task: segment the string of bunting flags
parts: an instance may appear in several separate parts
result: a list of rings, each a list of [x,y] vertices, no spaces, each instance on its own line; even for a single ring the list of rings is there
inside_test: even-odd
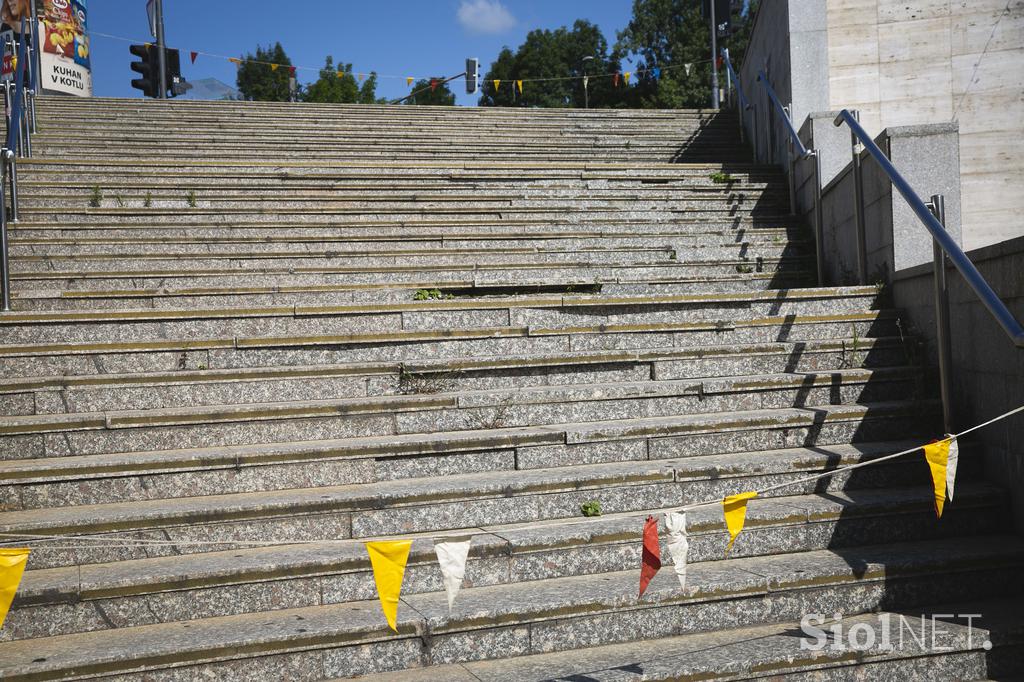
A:
[[[983,423],[924,445],[755,490],[689,504],[663,515],[668,537],[667,545],[681,587],[686,587],[688,540],[686,532],[686,512],[702,507],[721,504],[729,539],[725,551],[727,556],[744,527],[748,501],[770,492],[817,480],[921,451],[929,468],[934,494],[934,507],[937,518],[941,518],[947,502],[952,502],[959,456],[957,440],[967,434],[1024,411],[1023,405]],[[364,543],[368,555],[381,608],[388,626],[397,632],[397,611],[405,570],[412,545],[412,539],[368,541]],[[79,542],[96,540],[97,544],[58,546],[63,549],[149,545],[202,546],[216,545],[253,546],[320,544],[332,541],[198,541],[98,538],[52,535],[48,536],[0,533],[0,538],[46,542],[59,541]],[[433,543],[450,611],[463,584],[472,540],[444,540]],[[31,548],[17,548],[0,548],[0,629],[3,624],[24,572]],[[658,517],[648,516],[645,520],[642,533],[641,564],[638,599],[662,567]],[[586,523],[581,520],[568,523]]]
[[[546,82],[582,80],[584,87],[588,87],[591,80],[598,78],[611,78],[614,87],[619,87],[621,82],[627,87],[634,75],[638,80],[648,75],[655,80],[660,80],[663,72],[675,69],[683,69],[688,77],[694,66],[710,63],[712,59],[705,59],[681,64],[655,67],[630,71],[622,71],[576,76],[511,79],[492,79],[490,83],[495,93],[499,92],[500,87],[503,82],[509,83],[513,93],[523,94],[524,84]],[[253,59],[247,59],[197,50],[189,50],[191,63],[195,64],[199,56],[225,60],[237,66],[244,64],[257,64],[266,66],[275,72],[281,68],[287,68],[292,77],[299,71],[321,72],[321,67],[313,67],[281,64]],[[441,81],[434,77],[402,76],[379,73],[375,71],[359,72],[349,72],[339,69],[336,74],[340,78],[348,74],[354,76],[360,82],[371,75],[379,79],[404,79],[407,87],[420,80],[429,80],[431,89],[435,89]],[[92,31],[91,36],[135,43],[140,41],[115,35]],[[144,42],[148,48],[153,42]]]

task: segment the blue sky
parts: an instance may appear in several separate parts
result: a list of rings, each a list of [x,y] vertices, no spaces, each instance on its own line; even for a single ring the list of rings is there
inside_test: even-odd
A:
[[[164,0],[167,45],[182,49],[183,76],[189,80],[212,77],[234,86],[236,66],[224,60],[200,55],[195,65],[189,63],[188,50],[235,56],[279,39],[295,65],[315,70],[297,70],[300,82],[314,81],[326,55],[353,65],[353,70],[397,76],[378,80],[377,96],[398,97],[408,94],[405,76],[455,75],[463,70],[465,57],[480,57],[482,74],[505,44],[516,49],[530,29],[569,26],[580,17],[598,24],[611,45],[631,17],[632,0],[326,0],[316,3],[256,0]],[[144,42],[149,39],[144,0],[90,0],[88,20],[92,38],[94,92],[98,96],[134,97],[142,94],[129,86],[134,74],[129,68],[128,43],[96,35],[101,32]],[[460,105],[474,105],[478,97],[466,95],[461,80],[451,83]]]

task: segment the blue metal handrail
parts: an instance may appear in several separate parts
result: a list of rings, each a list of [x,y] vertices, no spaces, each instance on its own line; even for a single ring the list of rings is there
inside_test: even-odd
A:
[[[26,63],[26,48],[27,42],[25,33],[26,25],[22,18],[21,31],[22,38],[18,46],[16,73],[16,83],[9,127],[7,132],[6,149],[16,152],[21,123],[25,67]]]
[[[779,111],[796,149],[798,150],[801,157],[807,155],[808,151],[799,136],[793,125],[789,114],[778,98],[763,71],[759,71],[757,80],[762,83],[770,99]]]
[[[844,121],[886,174],[937,243],[995,319],[1018,347],[1024,348],[1024,329],[971,261],[956,243],[920,196],[911,187],[850,112],[844,108],[833,122],[838,128]]]
[[[723,49],[722,54],[723,59],[731,78],[731,80],[738,94],[742,108],[745,110],[750,106],[742,88],[740,79],[732,64],[727,51]]]

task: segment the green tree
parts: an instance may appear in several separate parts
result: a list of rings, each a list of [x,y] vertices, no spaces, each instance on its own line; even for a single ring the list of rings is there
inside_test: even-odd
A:
[[[446,83],[442,83],[444,76],[426,79],[422,79],[413,84],[411,92],[416,94],[405,100],[404,104],[417,105],[436,105],[451,106],[455,104],[455,95],[451,91]],[[436,81],[436,86],[431,88],[431,81]]]
[[[258,101],[289,101],[289,86],[291,62],[279,41],[272,46],[263,47],[257,46],[255,54],[248,54],[242,57],[242,63],[238,66],[236,84],[245,99],[252,99]],[[285,68],[273,70],[268,64],[278,64]]]
[[[710,106],[711,56],[708,22],[702,17],[701,0],[634,0],[632,19],[625,29],[619,32],[615,50],[634,58],[637,71],[644,72],[632,94],[632,106],[647,108],[690,108]],[[749,38],[750,22],[746,20],[756,12],[756,2],[751,2],[745,11],[735,11],[732,17],[734,32],[732,37],[718,41],[720,46],[729,47],[732,61],[738,67]],[[655,79],[649,69],[661,67],[661,79]],[[692,64],[688,74],[685,64]]]
[[[571,31],[565,27],[554,30],[534,30],[528,34],[526,40],[514,53],[507,46],[503,49],[483,79],[482,92],[479,103],[484,106],[584,107],[587,99],[584,94],[582,76],[589,75],[587,91],[590,107],[623,106],[626,100],[624,82],[615,87],[611,75],[620,70],[620,60],[616,54],[609,54],[607,42],[597,26],[585,20],[576,20]],[[515,81],[524,79],[523,92],[519,93]],[[494,80],[501,80],[499,88],[495,91]]]
[[[304,89],[302,99],[307,102],[324,103],[355,103],[370,104],[376,101],[375,93],[377,78],[376,73],[371,73],[360,86],[357,82],[356,76],[352,73],[352,64],[339,64],[335,67],[332,56],[326,56],[324,67],[320,70],[318,79]]]

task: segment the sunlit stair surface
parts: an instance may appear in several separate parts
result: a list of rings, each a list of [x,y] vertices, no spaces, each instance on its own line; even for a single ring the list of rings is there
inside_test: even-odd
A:
[[[812,234],[789,210],[785,180],[777,168],[753,163],[732,113],[713,111],[535,110],[40,98],[33,159],[19,160],[20,218],[10,229],[13,311],[0,318],[0,533],[34,538],[28,569],[0,635],[0,678],[7,680],[451,680],[983,680],[1024,670],[1023,542],[1007,523],[1005,492],[984,478],[977,449],[963,441],[955,500],[936,521],[928,468],[921,456],[904,457],[806,483],[796,479],[885,456],[941,436],[941,407],[920,341],[879,287],[817,287]],[[719,505],[688,512],[689,566],[682,588],[669,558],[644,595],[637,598],[643,522],[684,505],[793,481],[749,503],[746,527],[731,550]],[[806,615],[821,614],[829,626],[861,632],[901,619],[942,623],[936,645],[807,647]],[[380,610],[365,541],[412,539],[394,633]],[[464,587],[449,611],[433,543],[452,538],[472,540]],[[581,506],[597,501],[602,515],[585,517]],[[982,614],[971,623],[943,614]]]

